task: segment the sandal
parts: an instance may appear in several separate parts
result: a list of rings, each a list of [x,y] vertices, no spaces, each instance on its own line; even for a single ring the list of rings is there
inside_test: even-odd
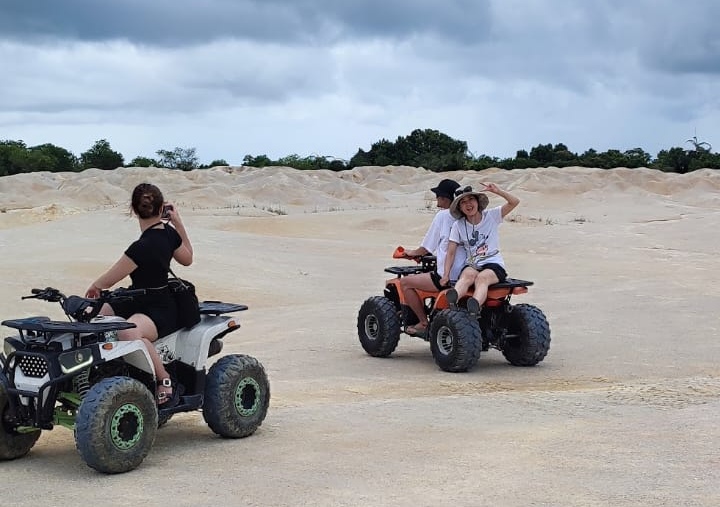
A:
[[[406,333],[409,335],[424,338],[427,334],[428,325],[423,326],[418,324],[410,326],[406,327]]]
[[[158,406],[161,408],[169,408],[178,404],[179,400],[179,390],[174,388],[171,378],[167,377],[157,381],[158,388],[170,388],[170,391],[157,391],[157,396]]]

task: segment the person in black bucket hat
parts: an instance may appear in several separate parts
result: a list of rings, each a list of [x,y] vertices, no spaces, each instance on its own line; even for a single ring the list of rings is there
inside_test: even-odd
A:
[[[427,291],[439,291],[446,287],[439,283],[446,256],[450,231],[455,220],[448,210],[454,198],[455,191],[460,187],[459,183],[451,179],[443,179],[436,187],[430,188],[437,198],[437,207],[441,209],[435,216],[420,246],[413,250],[405,250],[405,256],[409,258],[419,257],[432,253],[437,257],[437,268],[441,272],[423,273],[402,277],[401,286],[406,302],[416,315],[418,319],[418,324],[407,327],[406,333],[416,336],[426,336],[428,321],[424,306],[415,289]],[[460,250],[454,260],[452,273],[457,279],[465,261],[464,256]]]
[[[435,194],[437,198],[443,197],[448,199],[452,202],[454,198],[454,194],[456,190],[460,187],[460,184],[453,180],[449,179],[443,179],[437,186],[430,189]],[[444,206],[437,205],[443,209],[447,209],[450,205]]]

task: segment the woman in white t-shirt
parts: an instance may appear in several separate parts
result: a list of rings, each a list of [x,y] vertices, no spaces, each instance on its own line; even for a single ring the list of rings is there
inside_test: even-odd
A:
[[[471,286],[475,286],[473,296],[467,300],[467,308],[470,313],[477,314],[486,298],[489,285],[503,281],[507,278],[504,261],[500,252],[498,229],[505,216],[513,210],[520,202],[518,198],[503,190],[493,183],[483,183],[483,191],[474,191],[469,186],[457,190],[453,201],[449,209],[450,214],[457,219],[451,230],[441,283],[448,283],[459,244],[467,255],[466,263],[454,288],[449,290],[447,294],[448,303],[455,304],[460,296],[465,294]],[[493,193],[505,199],[507,203],[487,210],[489,200],[484,191]]]
[[[408,334],[416,336],[425,336],[427,330],[428,322],[424,306],[416,290],[421,290],[430,292],[439,291],[447,287],[447,285],[440,285],[440,280],[445,261],[450,231],[452,226],[456,219],[450,215],[448,209],[454,198],[454,192],[461,185],[452,179],[443,179],[438,186],[430,190],[436,195],[437,207],[441,209],[435,216],[421,244],[417,249],[404,251],[407,258],[417,258],[431,253],[436,256],[437,266],[437,271],[406,276],[401,278],[400,282],[406,303],[418,317],[418,323],[405,329]],[[451,279],[457,279],[464,264],[464,255],[457,255],[454,266],[450,272]]]

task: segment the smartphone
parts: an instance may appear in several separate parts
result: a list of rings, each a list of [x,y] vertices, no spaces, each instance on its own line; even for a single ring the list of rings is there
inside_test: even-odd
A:
[[[170,218],[170,214],[168,213],[174,209],[172,205],[164,205],[162,209],[162,211],[161,218],[166,219]]]

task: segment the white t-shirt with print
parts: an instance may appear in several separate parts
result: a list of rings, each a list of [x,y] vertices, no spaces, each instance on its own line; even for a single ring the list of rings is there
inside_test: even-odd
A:
[[[503,220],[501,206],[489,209],[483,210],[481,223],[474,226],[464,218],[458,219],[452,227],[449,240],[461,246],[456,250],[465,252],[468,265],[478,268],[483,265],[495,262],[504,268],[505,266],[500,250],[498,229]]]
[[[422,241],[421,246],[436,256],[437,261],[438,273],[442,275],[447,254],[448,244],[451,228],[456,221],[446,208],[436,214],[425,236]],[[465,264],[466,257],[464,252],[457,252],[451,271],[450,279],[455,280],[459,277],[460,272]]]

